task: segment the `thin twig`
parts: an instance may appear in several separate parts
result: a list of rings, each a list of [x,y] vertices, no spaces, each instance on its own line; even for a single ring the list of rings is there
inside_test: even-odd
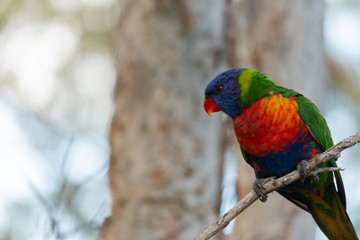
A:
[[[253,190],[243,198],[232,208],[222,216],[218,218],[215,222],[201,232],[199,235],[194,238],[194,240],[206,240],[212,237],[218,232],[225,227],[237,216],[249,206],[253,203],[258,199],[259,199],[259,195]],[[337,144],[331,148],[318,155],[312,159],[307,162],[306,166],[306,170],[309,174],[309,176],[313,176],[320,171],[330,171],[337,170],[335,171],[342,170],[338,168],[332,169],[333,168],[328,168],[324,170],[318,170],[318,167],[322,164],[333,159],[336,159],[340,157],[340,153],[345,149],[352,147],[356,144],[360,143],[360,133],[355,135],[347,138]],[[263,193],[266,194],[277,190],[303,178],[303,177],[298,170],[295,170],[277,179],[271,178],[266,179],[262,182],[263,184]]]
[[[343,171],[345,170],[339,167],[327,167],[325,168],[318,168],[314,170],[310,173],[312,176],[316,176],[320,173],[325,172],[332,172],[339,171]]]

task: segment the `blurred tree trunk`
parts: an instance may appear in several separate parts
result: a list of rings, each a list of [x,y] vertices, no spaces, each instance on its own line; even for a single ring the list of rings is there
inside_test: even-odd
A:
[[[115,42],[117,69],[118,75],[114,93],[115,108],[110,137],[112,152],[110,167],[110,180],[113,202],[112,216],[107,219],[103,228],[103,239],[129,240],[134,239],[191,239],[217,216],[220,192],[220,168],[219,139],[220,123],[219,118],[209,119],[203,111],[202,104],[206,83],[220,71],[220,66],[225,66],[224,33],[226,3],[221,0],[184,1],[168,0],[157,1],[153,0],[122,0],[120,17],[116,31]]]
[[[113,151],[111,156],[110,177],[113,201],[113,214],[106,222],[103,229],[103,239],[191,239],[217,216],[220,195],[221,161],[229,139],[235,139],[232,132],[229,137],[226,131],[221,131],[222,127],[218,116],[207,120],[202,108],[203,92],[209,80],[229,66],[256,68],[280,84],[299,90],[320,106],[325,83],[325,74],[322,31],[324,1],[289,1],[245,0],[235,3],[218,0],[184,1],[166,0],[141,0],[137,1],[123,0],[121,4],[121,13],[116,31],[115,42],[118,78],[114,93],[115,110],[110,138]],[[266,204],[256,203],[238,217],[232,239],[313,239],[315,224],[309,215],[299,210],[290,203],[276,194],[272,194]],[[238,193],[240,198],[250,190],[255,177],[252,169],[241,159],[239,166]],[[219,233],[214,239],[222,237]],[[226,128],[232,129],[230,123]]]
[[[311,99],[321,108],[321,104],[326,86],[326,81],[323,44],[323,19],[324,1],[294,1],[280,0],[276,1],[260,0],[245,0],[234,6],[233,18],[228,31],[228,41],[234,50],[228,55],[230,65],[254,68],[258,69],[276,82],[289,88],[295,89]],[[309,214],[297,208],[276,193],[271,195],[265,204],[257,202],[244,212],[237,218],[233,234],[231,239],[240,239],[244,240],[251,239],[263,240],[272,239],[314,239],[315,223]],[[240,198],[249,191],[255,178],[253,170],[241,159],[239,165],[238,194]]]

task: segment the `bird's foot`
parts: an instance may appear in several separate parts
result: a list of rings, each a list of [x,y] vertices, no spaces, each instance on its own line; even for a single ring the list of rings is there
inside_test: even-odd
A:
[[[307,169],[307,162],[306,160],[302,160],[302,161],[298,163],[297,168],[302,178],[301,177],[301,182],[304,182],[306,178],[310,177],[314,177],[313,178],[315,182],[319,182],[319,178],[317,174],[312,172],[309,172]]]
[[[263,180],[265,179],[256,179],[254,183],[253,184],[253,188],[256,193],[260,196],[259,198],[261,202],[266,202],[268,196],[262,192],[262,189],[264,189],[262,181]]]
[[[303,183],[308,176],[307,163],[307,161],[306,160],[302,160],[302,161],[298,163],[297,168],[297,170],[299,171],[301,178],[301,180]]]

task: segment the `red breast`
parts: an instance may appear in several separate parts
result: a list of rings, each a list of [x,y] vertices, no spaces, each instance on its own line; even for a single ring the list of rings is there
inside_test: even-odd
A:
[[[275,153],[283,150],[287,146],[291,144],[295,141],[297,136],[307,130],[298,112],[298,105],[294,97],[288,98],[284,97],[280,94],[262,98],[248,108],[243,110],[241,115],[234,120],[234,128],[238,141],[242,148],[251,154],[261,157],[266,155],[271,152]]]

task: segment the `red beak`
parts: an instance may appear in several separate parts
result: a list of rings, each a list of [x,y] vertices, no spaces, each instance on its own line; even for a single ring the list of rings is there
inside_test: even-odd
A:
[[[221,110],[219,107],[212,98],[206,98],[204,101],[204,108],[206,112],[209,116],[213,116],[210,114],[213,112],[217,112]]]

